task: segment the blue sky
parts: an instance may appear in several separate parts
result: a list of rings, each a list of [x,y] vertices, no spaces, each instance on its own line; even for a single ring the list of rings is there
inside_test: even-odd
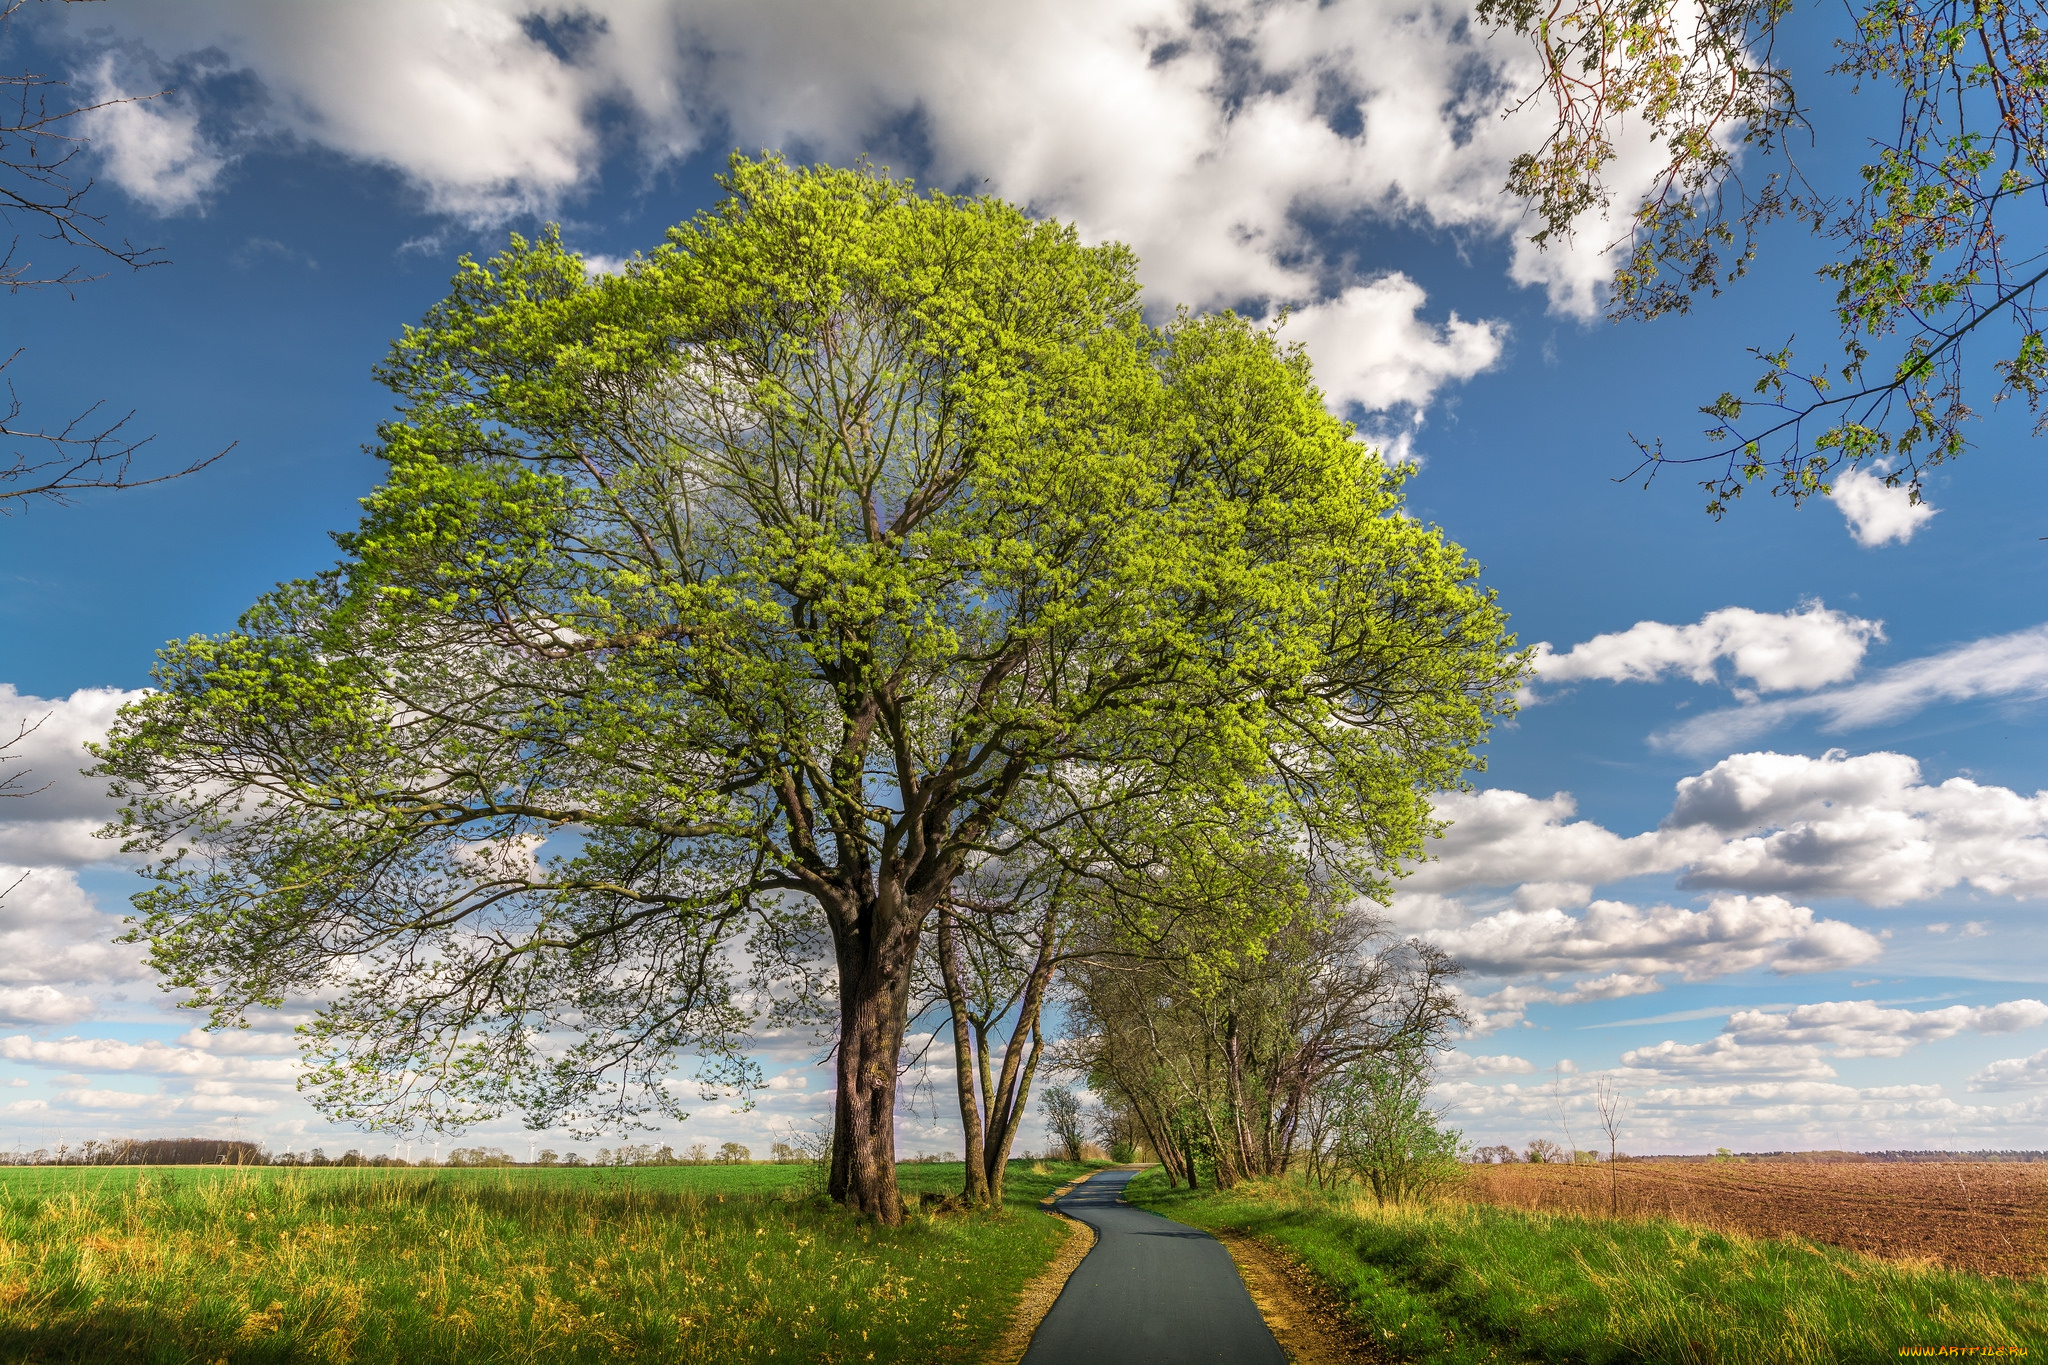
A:
[[[194,1035],[112,936],[134,879],[85,833],[105,812],[74,758],[168,637],[223,630],[272,582],[321,569],[378,471],[363,449],[389,405],[369,374],[391,338],[441,295],[455,259],[552,220],[593,260],[625,257],[713,199],[712,175],[733,145],[846,162],[861,153],[940,185],[986,188],[1138,247],[1153,308],[1288,305],[1334,404],[1419,465],[1409,500],[1480,559],[1526,644],[1548,644],[1531,706],[1495,735],[1474,792],[1445,803],[1454,828],[1388,913],[1469,959],[1474,1027],[1441,1088],[1475,1141],[1555,1137],[1601,1073],[1634,1096],[1626,1148],[2039,1147],[2048,1054],[2041,905],[2048,888],[2042,697],[2048,696],[2043,473],[2024,412],[1977,422],[1969,455],[1930,479],[1922,518],[1876,492],[1796,508],[1759,495],[1715,523],[1681,470],[1648,490],[1628,481],[1631,433],[1694,449],[1695,406],[1749,376],[1744,348],[1798,337],[1816,358],[1832,332],[1813,241],[1776,230],[1752,275],[1689,317],[1610,325],[1593,308],[1600,241],[1545,258],[1523,244],[1500,175],[1529,125],[1495,117],[1520,52],[1474,41],[1450,11],[1355,3],[1209,6],[1200,25],[1171,0],[1045,1],[988,13],[888,2],[849,16],[814,4],[599,4],[544,23],[514,0],[316,6],[110,3],[24,13],[9,58],[106,90],[179,89],[92,125],[99,207],[172,265],[7,301],[13,382],[34,417],[131,406],[168,462],[235,447],[218,465],[174,484],[19,511],[0,532],[0,712],[48,721],[24,749],[50,790],[3,813],[0,862],[29,874],[0,908],[0,1144],[131,1132],[238,1131],[281,1145],[358,1145],[296,1099],[282,1027],[229,1043]],[[782,1079],[752,1114],[704,1104],[680,1137],[765,1143],[825,1102],[812,1039],[768,1039],[762,1057]],[[1813,175],[1836,185],[1855,171],[1860,121],[1884,115],[1815,80]],[[906,1149],[954,1147],[941,1087],[937,1115],[905,1115]],[[1812,73],[1824,33],[1798,31],[1790,50]],[[516,1152],[527,1140],[511,1121],[490,1131]]]

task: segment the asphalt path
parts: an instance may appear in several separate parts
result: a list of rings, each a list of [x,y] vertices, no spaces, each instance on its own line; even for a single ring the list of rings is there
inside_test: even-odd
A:
[[[1056,1202],[1060,1211],[1094,1228],[1099,1240],[1075,1270],[1032,1339],[1022,1365],[1179,1365],[1183,1362],[1227,1362],[1231,1365],[1287,1365],[1287,1358],[1255,1306],[1227,1250],[1209,1234],[1118,1201],[1135,1170],[1102,1171]]]

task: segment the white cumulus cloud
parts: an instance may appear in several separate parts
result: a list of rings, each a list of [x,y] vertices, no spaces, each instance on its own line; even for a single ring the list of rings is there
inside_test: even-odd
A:
[[[111,817],[115,808],[105,795],[105,780],[85,777],[81,770],[93,762],[84,745],[104,738],[120,706],[144,693],[111,688],[81,689],[64,698],[48,699],[20,693],[12,684],[0,683],[0,742],[9,741],[0,773],[18,775],[19,797],[0,798],[0,861],[20,866],[70,866],[119,857],[118,844],[95,839],[92,833]]]
[[[282,1101],[273,1097],[244,1095],[232,1092],[202,1092],[196,1088],[191,1092],[146,1094],[102,1088],[78,1087],[58,1092],[55,1098],[57,1107],[76,1111],[83,1117],[98,1118],[105,1114],[126,1114],[162,1120],[184,1113],[256,1116],[276,1113],[282,1106]]]
[[[131,195],[161,212],[175,212],[196,206],[232,158],[208,142],[201,132],[197,109],[167,93],[150,98],[125,97],[133,90],[147,93],[146,86],[126,77],[111,55],[102,57],[83,84],[89,100],[99,105],[80,116],[85,133],[102,149],[107,176]]]
[[[1508,985],[1486,995],[1463,994],[1460,1002],[1469,1018],[1466,1037],[1482,1037],[1508,1027],[1526,1026],[1527,1009],[1534,1004],[1570,1005],[1660,992],[1664,987],[1654,974],[1614,973],[1582,981],[1563,989],[1527,984]]]
[[[1595,901],[1579,916],[1555,908],[1537,911],[1506,909],[1460,929],[1437,930],[1426,936],[1476,972],[1500,977],[1542,973],[1614,971],[1642,975],[1673,971],[1689,982],[1765,967],[1782,974],[1831,970],[1859,964],[1880,955],[1883,946],[1872,934],[1841,921],[1817,918],[1812,910],[1775,896],[1717,896],[1701,911],[1665,905],[1641,907],[1615,901]]]
[[[249,91],[212,142],[188,94],[121,108],[96,130],[110,176],[146,201],[170,208],[194,202],[248,144],[295,142],[394,170],[436,211],[478,226],[559,210],[620,156],[654,168],[716,145],[783,148],[799,159],[907,161],[934,184],[986,189],[1138,249],[1155,306],[1297,306],[1293,333],[1310,341],[1333,399],[1373,408],[1424,403],[1440,385],[1486,369],[1499,357],[1503,324],[1485,320],[1421,320],[1422,289],[1404,277],[1378,275],[1323,244],[1323,229],[1366,219],[1505,239],[1511,280],[1545,289],[1554,311],[1590,319],[1615,260],[1612,234],[1596,224],[1549,252],[1528,242],[1521,203],[1502,192],[1509,161],[1541,133],[1541,109],[1501,116],[1535,71],[1523,41],[1492,38],[1464,7],[1393,7],[1374,0],[1046,0],[1025,7],[889,0],[854,7],[811,0],[603,0],[540,10],[523,0],[365,0],[345,5],[277,5],[258,0],[160,0],[72,24],[87,67],[114,77],[107,48],[208,76],[231,75]],[[1659,158],[1638,130],[1623,137],[1617,183],[1647,182]]]
[[[1447,1079],[1496,1075],[1526,1075],[1535,1072],[1534,1064],[1520,1057],[1509,1055],[1481,1055],[1454,1051],[1443,1057],[1437,1068],[1438,1076]]]
[[[1991,1063],[1970,1077],[1969,1088],[1974,1091],[1988,1091],[2024,1089],[2048,1085],[2048,1049],[2026,1057],[2003,1059]]]
[[[1413,902],[1419,895],[1479,886],[1543,883],[1558,901],[1584,903],[1592,886],[1639,874],[1671,870],[1684,864],[1689,840],[1705,850],[1714,840],[1688,832],[1652,831],[1626,838],[1592,821],[1576,819],[1576,800],[1566,792],[1540,798],[1498,787],[1476,792],[1449,792],[1434,798],[1434,814],[1450,824],[1442,836],[1429,842],[1430,861],[1419,864],[1402,884],[1401,900]]]
[[[0,1021],[21,1024],[69,1024],[91,1017],[97,1006],[89,996],[67,993],[46,985],[33,985],[24,987],[0,987]]]
[[[1422,287],[1404,275],[1392,274],[1368,284],[1350,287],[1336,298],[1294,311],[1281,331],[1284,339],[1302,343],[1316,363],[1316,379],[1327,396],[1341,406],[1354,404],[1369,410],[1426,407],[1443,383],[1467,378],[1489,368],[1499,360],[1507,334],[1503,323],[1462,321],[1454,312],[1441,327],[1419,317],[1427,298]]]
[[[1537,679],[1550,684],[1600,679],[1617,682],[1658,682],[1678,675],[1702,684],[1718,682],[1720,666],[1726,660],[1734,677],[1744,679],[1760,691],[1809,690],[1853,678],[1872,642],[1884,639],[1882,623],[1828,609],[1816,599],[1795,610],[1773,614],[1735,606],[1711,612],[1691,626],[1643,620],[1625,631],[1602,634],[1558,654],[1547,642],[1536,645]]]
[[[1843,514],[1854,539],[1861,547],[1874,548],[1895,542],[1905,544],[1938,510],[1924,502],[1914,502],[1908,487],[1888,487],[1883,476],[1887,467],[1881,464],[1871,469],[1859,468],[1847,470],[1834,480],[1831,498]]]
[[[1476,915],[1461,894],[1480,888],[1513,888],[1517,933],[1531,934],[1569,908],[1587,905],[1599,885],[1651,873],[1677,872],[1685,889],[1741,891],[1755,898],[1840,896],[1883,907],[1924,899],[1961,885],[1999,896],[2048,897],[2048,792],[2026,794],[1960,777],[1927,784],[1915,758],[1883,751],[1854,756],[1833,749],[1819,757],[1763,751],[1736,754],[1677,784],[1672,808],[1657,829],[1625,836],[1576,814],[1570,794],[1539,798],[1505,789],[1445,795],[1434,809],[1451,827],[1428,847],[1434,860],[1417,864],[1393,899],[1392,916],[1405,927],[1425,933],[1472,933]],[[1977,939],[1991,932],[1986,921],[1970,920],[1961,935]],[[1510,920],[1493,920],[1502,933]]]
[[[1887,906],[1925,898],[1962,883],[1996,895],[2033,896],[2048,894],[2048,792],[2028,795],[1958,777],[1933,785],[1921,782],[1918,762],[1905,755],[1883,752],[1853,756],[1837,750],[1816,758],[1767,752],[1736,754],[1697,776],[1680,781],[1667,829],[1712,830],[1731,837],[1690,859],[1682,885],[1821,896],[1854,896],[1872,905]]]
[[[144,974],[140,949],[112,942],[121,929],[120,917],[102,912],[79,884],[75,872],[60,868],[21,869],[0,864],[0,888],[8,888],[0,901],[0,985],[24,986],[77,984],[135,980]]]
[[[1557,1116],[1560,1101],[1584,1132],[1597,1126],[1589,1088],[1602,1075],[1639,1086],[1647,1076],[1655,1081],[1634,1091],[1622,1137],[1623,1150],[1638,1153],[1708,1152],[1720,1144],[1743,1150],[1777,1150],[2000,1147],[2013,1145],[2015,1131],[2026,1132],[2048,1116],[2048,1096],[2005,1105],[1963,1105],[1932,1083],[1854,1086],[1816,1076],[1750,1074],[1671,1083],[1667,1075],[1622,1071],[1568,1078],[1561,1095],[1550,1085],[1487,1084],[1473,1079],[1450,1080],[1441,1095],[1455,1104],[1468,1137],[1475,1141],[1508,1139],[1518,1144],[1532,1135],[1563,1137]]]
[[[1733,1013],[1719,1035],[1701,1044],[1681,1044],[1669,1040],[1622,1054],[1623,1066],[1642,1070],[1707,1075],[1735,1073],[1824,1078],[1836,1074],[1825,1058],[1896,1058],[1924,1042],[1944,1040],[1967,1031],[1982,1034],[2010,1033],[2048,1023],[2048,1004],[2030,998],[1986,1006],[1957,1006],[1921,1011],[1884,1007],[1872,1001],[1818,1002],[1779,1012],[1749,1010]]]
[[[76,1037],[49,1040],[16,1035],[0,1039],[0,1058],[75,1072],[127,1072],[169,1077],[233,1077],[282,1082],[294,1080],[298,1073],[296,1058],[220,1056],[201,1049],[166,1044],[155,1040],[133,1043],[113,1039]]]

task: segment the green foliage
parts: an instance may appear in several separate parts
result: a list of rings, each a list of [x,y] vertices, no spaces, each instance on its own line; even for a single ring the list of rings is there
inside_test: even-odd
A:
[[[1428,793],[1461,782],[1492,717],[1510,708],[1522,662],[1463,551],[1400,510],[1402,477],[1323,409],[1305,355],[1231,314],[1145,325],[1132,256],[988,199],[927,195],[878,173],[734,160],[724,202],[615,275],[593,278],[552,232],[460,269],[449,296],[398,341],[380,372],[401,405],[377,446],[387,470],[333,572],[271,592],[230,633],[162,650],[153,693],[124,711],[100,757],[125,805],[117,833],[156,864],[133,931],[166,981],[221,1027],[292,998],[325,1001],[305,1033],[315,1105],[354,1123],[456,1125],[517,1108],[536,1121],[612,1132],[650,1110],[680,1115],[679,1057],[702,1057],[707,1088],[752,1083],[731,963],[754,963],[753,997],[794,1018],[831,994],[818,968],[828,939],[856,1028],[839,1046],[841,1121],[888,1111],[899,1042],[901,1001],[925,917],[969,858],[1066,831],[1112,850],[1138,876],[1166,840],[1207,888],[1204,928],[1225,956],[1286,904],[1285,873],[1247,852],[1283,846],[1379,893],[1432,827]],[[884,1122],[836,1157],[878,1162]]]
[[[1463,1144],[1462,1133],[1443,1126],[1441,1114],[1427,1104],[1431,1075],[1430,1056],[1419,1047],[1406,1046],[1369,1059],[1344,1078],[1338,1090],[1331,1119],[1334,1164],[1366,1186],[1380,1205],[1397,1205],[1431,1195],[1457,1180]]]
[[[656,1361],[875,1360],[979,1361],[1003,1329],[1020,1288],[1064,1243],[1066,1227],[1030,1207],[1079,1169],[1013,1170],[1009,1212],[911,1218],[903,1229],[878,1228],[790,1190],[801,1168],[763,1165],[609,1171],[185,1171],[54,1168],[9,1173],[0,1183],[0,1219],[10,1291],[0,1302],[0,1357],[49,1362],[404,1362]],[[958,1186],[958,1165],[904,1169],[909,1194]]]
[[[1320,1179],[1345,1144],[1356,1150],[1368,1131],[1367,1076],[1394,1057],[1422,1058],[1445,1048],[1463,1018],[1453,984],[1461,969],[1447,955],[1417,940],[1398,937],[1381,918],[1338,900],[1338,888],[1326,888],[1256,948],[1220,962],[1198,936],[1169,935],[1135,942],[1098,922],[1066,968],[1067,1058],[1088,1072],[1090,1089],[1142,1129],[1172,1178],[1194,1181],[1205,1167],[1222,1186],[1246,1177],[1282,1173],[1301,1161]]]
[[[1221,1194],[1167,1191],[1164,1180],[1150,1173],[1131,1183],[1129,1198],[1186,1223],[1252,1232],[1286,1246],[1340,1293],[1394,1358],[1440,1365],[1516,1360],[1598,1365],[1643,1361],[1735,1365],[1896,1360],[1906,1344],[2020,1348],[2048,1337],[2048,1282],[1999,1280],[1915,1264],[1896,1264],[1792,1238],[1762,1241],[1656,1221],[1613,1221],[1541,1214],[1447,1201],[1388,1209],[1360,1196],[1319,1194],[1302,1186],[1260,1182]]]
[[[1833,367],[1795,368],[1792,344],[1751,348],[1760,370],[1748,396],[1726,393],[1701,408],[1720,474],[1702,481],[1717,516],[1755,480],[1797,501],[1826,492],[1841,469],[1868,464],[1917,498],[1923,472],[1965,449],[1967,347],[1993,345],[1994,403],[2020,397],[2047,424],[2048,352],[2038,294],[2048,275],[2039,246],[2048,194],[2048,12],[2037,0],[1867,0],[1851,7],[1828,74],[1850,81],[1863,103],[1885,99],[1855,191],[1839,196],[1809,184],[1791,154],[1803,122],[1790,71],[1774,55],[1779,28],[1795,11],[1787,0],[1726,0],[1720,3],[1479,0],[1481,21],[1532,41],[1543,81],[1523,102],[1539,100],[1555,115],[1543,145],[1513,162],[1508,186],[1536,209],[1538,244],[1569,238],[1609,208],[1622,131],[1648,132],[1663,161],[1612,244],[1629,248],[1610,295],[1614,315],[1644,317],[1679,311],[1747,271],[1761,226],[1788,215],[1839,244],[1819,275],[1834,287],[1841,360]],[[1676,460],[1658,443],[1641,445],[1648,474]]]

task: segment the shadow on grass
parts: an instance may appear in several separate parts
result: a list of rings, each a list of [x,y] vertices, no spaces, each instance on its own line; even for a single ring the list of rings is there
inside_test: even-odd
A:
[[[197,1182],[153,1176],[51,1197],[0,1197],[0,1235],[17,1255],[0,1298],[0,1364],[279,1365],[348,1359],[364,1365],[630,1360],[703,1364],[768,1358],[842,1362],[979,1360],[1017,1292],[1064,1241],[1064,1230],[1036,1213],[1036,1200],[1090,1167],[1050,1162],[1011,1170],[1005,1210],[964,1212],[950,1206],[962,1168],[923,1164],[898,1172],[913,1212],[903,1227],[880,1227],[792,1183],[772,1192],[687,1187],[670,1173],[592,1172],[574,1180],[515,1173],[382,1172]]]
[[[263,1343],[240,1342],[231,1331],[212,1341],[196,1340],[189,1332],[177,1330],[168,1318],[152,1311],[95,1310],[87,1317],[71,1317],[46,1325],[0,1325],[0,1359],[18,1365],[189,1365],[209,1365],[224,1358],[233,1365],[277,1365],[307,1358],[292,1349],[267,1349]]]
[[[1248,1184],[1230,1192],[1166,1190],[1161,1182],[1132,1183],[1132,1201],[1189,1224],[1255,1233],[1283,1244],[1350,1302],[1358,1320],[1399,1358],[1436,1365],[1475,1365],[1503,1358],[1569,1365],[1618,1365],[1636,1361],[1728,1364],[1893,1360],[1909,1345],[1950,1346],[1946,1354],[2024,1354],[2024,1343],[2048,1338],[2048,1281],[1990,1278],[1918,1263],[1892,1263],[1795,1238],[1759,1239],[1654,1219],[1610,1220],[1573,1213],[1550,1214],[1449,1201],[1382,1210],[1356,1191],[1319,1192],[1288,1181]]]

